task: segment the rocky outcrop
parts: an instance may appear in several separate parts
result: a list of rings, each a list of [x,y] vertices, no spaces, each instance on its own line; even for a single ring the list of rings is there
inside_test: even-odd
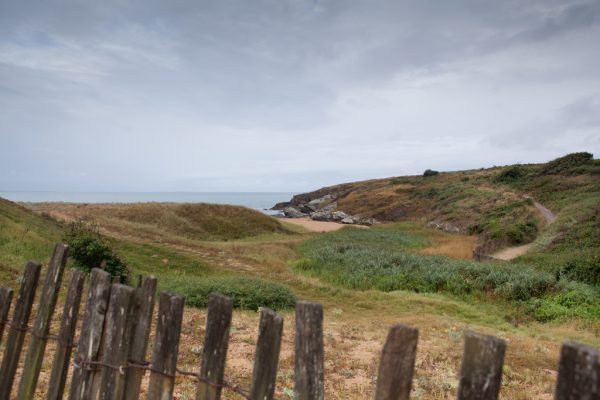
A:
[[[326,194],[321,197],[310,199],[312,198],[306,196],[302,197],[305,201],[296,196],[289,203],[280,203],[272,208],[275,209],[282,204],[286,206],[282,208],[284,216],[290,218],[297,218],[308,217],[317,221],[336,222],[346,224],[374,225],[380,222],[373,218],[364,218],[347,214],[343,211],[337,209],[337,197],[332,194]]]
[[[429,227],[439,230],[451,233],[456,233],[465,234],[467,233],[467,229],[451,223],[447,222],[430,221],[428,224]]]

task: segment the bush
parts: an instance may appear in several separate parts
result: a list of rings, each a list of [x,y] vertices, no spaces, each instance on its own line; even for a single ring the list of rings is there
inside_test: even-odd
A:
[[[505,169],[493,179],[497,183],[511,183],[516,181],[522,178],[526,175],[526,171],[524,167],[520,165],[515,165]]]
[[[600,253],[597,251],[584,251],[579,254],[579,258],[568,260],[560,272],[560,276],[572,280],[588,283],[593,285],[600,286]]]
[[[78,220],[72,224],[64,239],[70,248],[69,255],[73,259],[75,267],[79,268],[89,273],[94,268],[100,268],[110,273],[112,277],[118,277],[121,283],[127,283],[129,278],[129,271],[125,263],[115,254],[107,243],[103,240],[96,227],[82,220]]]
[[[429,177],[434,176],[439,174],[439,172],[434,170],[428,169],[426,169],[423,174],[423,177]]]
[[[266,307],[276,310],[281,310],[295,307],[296,298],[293,293],[285,286],[260,279],[243,277],[229,277],[211,277],[193,278],[187,277],[173,280],[165,283],[169,290],[184,296],[186,304],[194,307],[205,308],[208,304],[209,294],[218,293],[231,297],[235,308],[243,309],[256,310],[260,307]]]
[[[588,164],[593,163],[593,154],[586,152],[580,152],[576,153],[572,153],[549,162],[545,166],[542,171],[543,174],[554,175],[562,173],[567,173],[574,172],[573,170],[577,168]]]

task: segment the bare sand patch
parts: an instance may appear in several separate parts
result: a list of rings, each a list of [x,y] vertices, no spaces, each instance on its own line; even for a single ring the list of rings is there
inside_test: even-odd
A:
[[[293,224],[301,226],[310,231],[317,232],[329,232],[338,230],[348,225],[340,223],[334,222],[320,221],[316,221],[307,217],[305,218],[282,218],[283,221]],[[358,226],[357,224],[352,226]]]

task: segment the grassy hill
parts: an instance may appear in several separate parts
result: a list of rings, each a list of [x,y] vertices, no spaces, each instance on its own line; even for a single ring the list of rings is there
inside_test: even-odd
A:
[[[590,153],[574,153],[543,164],[516,165],[474,170],[389,178],[342,184],[295,196],[289,203],[278,204],[278,208],[300,204],[330,194],[337,198],[337,209],[366,218],[375,218],[385,222],[402,221],[436,222],[443,226],[450,226],[462,232],[477,234],[481,243],[497,241],[507,246],[535,242],[532,251],[522,258],[552,273],[565,273],[585,282],[600,284],[600,160],[594,160]],[[557,215],[557,220],[548,226],[542,214],[534,205],[534,200],[544,205]]]
[[[142,203],[132,204],[72,204],[40,203],[33,206],[36,211],[49,213],[58,220],[71,221],[79,218],[91,221],[99,226],[101,230],[116,235],[139,237],[151,240],[185,239],[206,241],[235,240],[261,235],[289,232],[278,220],[257,211],[238,206],[211,204]]]
[[[51,253],[54,243],[60,240],[63,234],[62,226],[53,219],[35,214],[21,206],[9,201],[0,198],[0,282],[10,281],[20,274],[23,267],[27,261],[31,259],[46,260]]]

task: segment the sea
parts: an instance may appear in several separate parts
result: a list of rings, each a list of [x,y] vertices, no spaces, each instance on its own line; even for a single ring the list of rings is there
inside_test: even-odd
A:
[[[262,211],[269,214],[277,214],[269,209],[277,203],[290,200],[295,193],[287,192],[50,192],[42,191],[22,192],[0,191],[0,197],[16,202],[56,202],[79,203],[129,203],[152,202],[195,203],[205,203],[238,205]]]

